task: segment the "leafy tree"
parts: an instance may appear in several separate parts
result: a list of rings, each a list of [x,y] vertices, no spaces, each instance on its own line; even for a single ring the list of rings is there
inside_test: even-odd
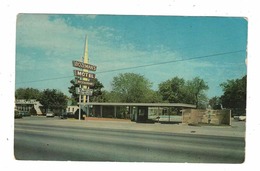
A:
[[[151,90],[149,91],[151,92],[148,92],[144,99],[144,102],[151,103],[156,103],[163,102],[161,94],[157,91]]]
[[[72,84],[69,88],[68,86],[69,91],[68,89],[69,93],[71,93],[71,97],[73,102],[72,102],[74,106],[75,101],[76,102],[78,102],[79,96],[80,95],[76,94],[76,87],[79,87],[79,84],[76,84],[75,80],[74,79],[69,82]]]
[[[210,99],[209,100],[209,105],[210,105],[212,109],[221,109],[221,101],[220,97],[215,96]]]
[[[175,103],[184,102],[185,91],[184,88],[185,84],[185,80],[183,78],[175,77],[159,84],[159,93],[161,94],[163,101],[166,101],[171,103]]]
[[[246,75],[240,79],[227,80],[227,81],[219,85],[221,86],[224,93],[221,97],[221,99],[223,107],[227,108],[231,108],[236,109],[234,108],[246,109],[246,89],[247,81],[247,77]]]
[[[65,95],[61,92],[55,89],[45,89],[43,92],[41,97],[40,102],[43,106],[45,110],[49,110],[47,109],[54,110],[61,110],[66,109],[67,103],[67,96]]]
[[[119,76],[114,77],[112,83],[112,93],[118,102],[134,102],[138,103],[143,102],[151,102],[150,98],[149,100],[149,95],[150,97],[152,92],[151,89],[152,83],[142,75],[133,73],[126,73],[122,74],[119,74]]]
[[[194,79],[189,81],[185,81],[183,78],[175,77],[174,78],[166,81],[159,84],[159,92],[161,95],[163,100],[172,103],[183,103],[194,104],[199,108],[204,108],[205,105],[207,100],[206,96],[204,92],[204,91],[208,89],[208,86],[203,79],[198,78],[200,77],[195,77]]]
[[[33,88],[18,88],[15,92],[15,98],[18,99],[24,99],[28,100],[29,99],[34,99],[39,100],[41,96],[41,92],[37,89]]]
[[[102,102],[103,100],[103,95],[102,97],[103,93],[102,88],[104,88],[103,84],[97,79],[92,80],[94,81],[94,86],[91,86],[90,89],[93,89],[93,94],[94,95],[90,96],[90,101],[95,102]]]
[[[120,102],[121,100],[120,94],[116,92],[112,91],[108,92],[110,91],[103,91],[103,102]]]
[[[205,107],[207,99],[207,98],[204,91],[209,89],[209,88],[205,81],[202,79],[198,77],[196,77],[192,80],[187,82],[188,89],[189,93],[193,96],[194,104],[195,104],[197,108],[201,108]]]

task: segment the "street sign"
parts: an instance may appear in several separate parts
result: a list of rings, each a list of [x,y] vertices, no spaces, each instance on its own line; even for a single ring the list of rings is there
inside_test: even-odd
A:
[[[76,79],[76,84],[85,85],[90,86],[94,86],[94,83],[92,82],[81,80]]]
[[[97,66],[96,66],[89,64],[78,61],[72,61],[73,66],[76,67],[89,70],[94,71],[96,71]]]
[[[82,94],[80,95],[85,95],[92,96],[93,94],[93,90],[91,89],[82,89],[80,93]]]
[[[82,71],[78,70],[74,70],[74,76],[76,76],[88,78],[94,79],[95,78],[95,74]]]
[[[85,89],[77,87],[76,90],[76,94],[87,95],[88,96],[92,96],[93,94],[93,90],[91,89]]]

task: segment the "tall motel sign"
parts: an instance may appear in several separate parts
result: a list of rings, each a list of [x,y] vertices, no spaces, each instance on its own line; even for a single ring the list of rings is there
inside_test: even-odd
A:
[[[75,83],[80,85],[81,86],[76,88],[76,93],[79,94],[79,103],[78,101],[79,107],[79,121],[81,118],[81,105],[83,99],[83,104],[86,104],[87,108],[87,116],[89,116],[89,97],[93,94],[93,90],[89,88],[92,86],[94,86],[93,79],[95,79],[96,78],[94,73],[88,72],[91,71],[96,71],[97,67],[97,66],[89,64],[88,53],[88,47],[87,36],[86,38],[84,54],[82,61],[72,61],[72,63],[73,67],[78,68],[80,68],[80,70],[77,69],[73,70],[73,71],[75,78]]]

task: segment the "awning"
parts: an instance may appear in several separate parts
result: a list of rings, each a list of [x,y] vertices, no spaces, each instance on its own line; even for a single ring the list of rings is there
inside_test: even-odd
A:
[[[94,102],[90,102],[88,103],[77,103],[80,105],[85,106],[89,105],[98,106],[139,106],[156,107],[175,107],[192,108],[196,108],[196,105],[180,103],[106,103]]]

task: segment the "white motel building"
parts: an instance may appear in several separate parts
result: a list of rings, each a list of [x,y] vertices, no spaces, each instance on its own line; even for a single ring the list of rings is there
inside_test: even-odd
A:
[[[41,109],[42,105],[43,106],[40,102],[35,99],[28,99],[30,100],[22,99],[16,99],[15,102],[15,109],[19,111],[24,112],[31,113],[34,108],[34,114],[37,115],[42,115],[43,113]]]

